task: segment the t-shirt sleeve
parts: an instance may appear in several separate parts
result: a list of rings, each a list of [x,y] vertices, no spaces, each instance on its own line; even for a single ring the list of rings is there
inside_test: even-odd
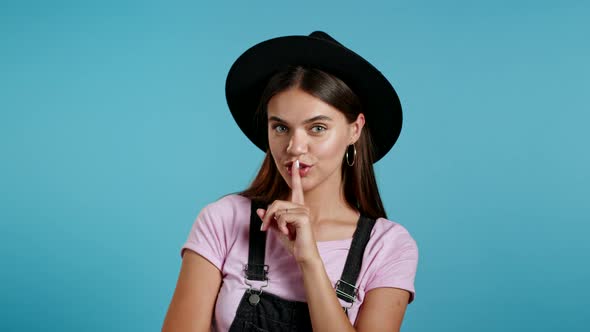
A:
[[[418,263],[418,250],[416,242],[406,230],[402,226],[398,224],[385,234],[381,240],[382,246],[379,251],[379,258],[375,260],[376,268],[372,276],[368,281],[366,287],[366,292],[379,287],[390,287],[403,289],[410,292],[409,304],[414,300],[415,294],[414,282]]]
[[[226,197],[208,205],[201,210],[193,224],[190,232],[186,241],[182,247],[180,253],[182,257],[186,249],[190,249],[208,260],[220,270],[222,270],[225,259],[228,249],[228,244],[232,235],[232,223],[234,219],[231,212],[233,210],[228,197]]]

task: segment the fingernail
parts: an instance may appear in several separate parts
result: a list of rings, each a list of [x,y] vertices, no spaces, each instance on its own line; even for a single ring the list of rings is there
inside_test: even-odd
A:
[[[295,164],[297,169],[301,168],[300,167],[299,160],[296,160]]]

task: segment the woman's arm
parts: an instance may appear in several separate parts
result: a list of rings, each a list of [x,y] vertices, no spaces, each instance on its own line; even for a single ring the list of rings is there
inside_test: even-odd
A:
[[[373,332],[386,331],[399,331],[409,298],[409,292],[395,288],[376,288],[367,293],[356,320],[356,329],[352,327],[337,298],[336,294],[326,273],[322,261],[318,260],[314,263],[304,263],[299,265],[302,271],[307,300],[314,332],[329,331],[369,331]]]
[[[400,330],[408,302],[411,294],[405,290],[397,288],[376,288],[366,293],[365,298],[358,314],[356,321],[356,325],[357,331],[393,331],[398,332]]]
[[[181,269],[174,294],[167,312],[161,332],[209,332],[211,327],[215,303],[222,279],[221,273],[214,265],[204,258],[190,249],[186,249],[183,256]]]

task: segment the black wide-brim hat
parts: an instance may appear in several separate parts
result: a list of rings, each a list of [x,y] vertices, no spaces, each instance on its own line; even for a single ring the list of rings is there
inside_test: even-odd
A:
[[[400,101],[393,87],[383,74],[362,57],[341,44],[324,32],[316,31],[307,36],[287,36],[270,39],[255,45],[243,53],[230,68],[226,81],[226,97],[229,108],[235,120],[242,131],[257,147],[266,152],[268,145],[268,134],[266,130],[261,130],[255,121],[255,113],[259,105],[262,93],[272,75],[291,66],[301,66],[320,69],[337,77],[348,85],[359,98],[366,121],[365,128],[369,130],[374,145],[375,157],[374,162],[378,162],[392,147],[400,135],[402,123],[402,113]]]

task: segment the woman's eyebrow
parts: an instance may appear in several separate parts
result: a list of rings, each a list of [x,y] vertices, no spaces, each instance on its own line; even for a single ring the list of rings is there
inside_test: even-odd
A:
[[[319,115],[314,117],[313,117],[303,121],[303,124],[306,124],[311,123],[317,121],[332,121],[332,118],[329,117],[325,115]],[[270,118],[269,116],[269,121],[274,121],[283,123],[287,123],[286,121],[276,116],[271,116]]]
[[[276,116],[272,116],[270,117],[269,117],[268,121],[271,122],[269,121],[274,121],[284,123],[286,122],[280,118]]]

